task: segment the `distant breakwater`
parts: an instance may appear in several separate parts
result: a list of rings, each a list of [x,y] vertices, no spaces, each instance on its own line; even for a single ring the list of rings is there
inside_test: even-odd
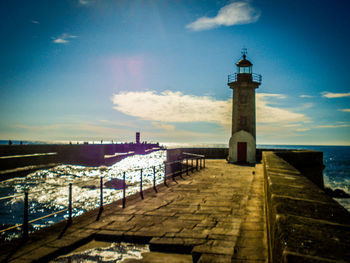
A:
[[[18,176],[24,176],[29,173],[39,169],[45,169],[60,164],[69,164],[89,166],[108,166],[113,164],[128,156],[135,154],[144,154],[152,151],[161,149],[158,144],[144,143],[122,143],[120,144],[66,144],[62,145],[58,144],[26,145],[0,145],[0,180],[4,180]]]

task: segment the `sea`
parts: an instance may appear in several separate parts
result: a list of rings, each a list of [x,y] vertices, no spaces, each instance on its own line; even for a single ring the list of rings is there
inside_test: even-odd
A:
[[[162,150],[145,155],[136,155],[128,157],[109,167],[87,167],[75,165],[61,165],[48,169],[36,171],[22,178],[15,178],[0,182],[0,240],[9,240],[20,235],[22,231],[20,227],[1,233],[1,229],[5,229],[23,223],[24,191],[29,190],[29,221],[42,217],[46,217],[30,224],[30,231],[34,231],[68,218],[68,210],[69,184],[72,184],[73,217],[100,206],[100,185],[102,176],[104,205],[113,202],[122,198],[121,182],[125,173],[127,187],[126,196],[139,192],[141,175],[143,180],[143,190],[152,187],[154,177],[157,184],[162,182],[164,175],[164,167],[163,163],[166,159],[166,151]],[[257,148],[266,149],[302,149],[322,151],[325,168],[323,172],[325,186],[333,190],[339,189],[350,194],[350,146],[327,146],[293,145],[257,145]],[[226,148],[228,144],[186,144],[164,143],[163,145],[169,148],[186,147],[211,147]],[[335,198],[338,202],[350,212],[350,198]],[[42,144],[47,142],[22,141],[23,144]],[[20,144],[20,141],[12,141],[13,145]],[[8,141],[0,141],[0,144],[8,144]],[[54,213],[50,218],[45,216]],[[88,143],[102,143],[100,141]]]

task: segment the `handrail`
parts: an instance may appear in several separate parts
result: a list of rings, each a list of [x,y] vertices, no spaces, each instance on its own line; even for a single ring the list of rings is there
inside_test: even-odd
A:
[[[63,212],[68,211],[68,209],[62,209],[64,210],[57,211],[52,213],[35,219],[28,221],[28,223],[33,223],[40,220],[44,219]],[[11,230],[15,228],[23,226],[23,222],[22,224],[17,224],[8,228],[0,230],[0,234],[7,231]]]
[[[194,154],[190,153],[182,153],[189,156],[184,159],[176,161],[170,162],[165,162],[159,165],[148,167],[136,168],[128,170],[128,172],[140,171],[140,194],[142,199],[144,198],[142,186],[143,180],[142,174],[145,169],[153,169],[153,188],[155,192],[158,192],[156,186],[156,172],[160,172],[163,166],[164,170],[164,184],[167,185],[167,179],[171,177],[174,181],[175,180],[174,176],[179,175],[182,179],[182,175],[185,171],[187,176],[189,171],[193,172],[200,169],[205,168],[205,155]],[[22,224],[17,224],[8,228],[0,230],[0,234],[5,232],[16,228],[21,227],[23,232],[23,237],[27,238],[29,230],[28,229],[28,225],[40,220],[68,211],[69,215],[68,223],[72,222],[72,183],[69,183],[68,208],[63,209],[38,218],[33,219],[29,221],[28,218],[29,207],[28,204],[28,191],[21,192],[21,194],[17,194],[3,197],[0,197],[0,200],[21,196],[24,192],[24,219]],[[126,171],[115,174],[118,176],[123,175],[123,196],[122,200],[123,204],[123,208],[125,208],[126,198],[126,181],[125,177]],[[103,180],[104,176],[100,176],[100,209],[103,210]],[[180,164],[178,169],[167,174],[167,167],[174,165],[175,164]],[[97,178],[93,178],[93,179],[73,184],[76,185],[80,185],[84,183],[97,180]],[[36,191],[30,192],[30,194],[36,193],[42,191],[40,190]],[[196,165],[193,164],[193,160],[196,160]],[[202,159],[204,162],[204,166],[202,166]],[[192,160],[191,164],[189,164],[189,160]],[[55,188],[56,187],[51,187],[47,189]],[[198,159],[201,163],[199,165]],[[185,165],[184,160],[186,160]]]
[[[227,82],[228,84],[234,82],[238,81],[238,76],[242,74],[243,73],[237,74],[239,73],[235,73],[228,75],[228,82]],[[253,82],[257,82],[261,84],[262,80],[262,76],[260,74],[252,73],[250,74],[252,78],[251,78]],[[244,75],[249,75],[247,74],[246,74]]]
[[[15,197],[19,197],[23,195],[19,194],[16,194],[14,195],[7,196],[1,197],[0,196],[0,200],[2,200],[9,199]],[[24,193],[23,191],[22,193]]]
[[[203,158],[206,156],[204,155],[197,154],[184,152],[181,154],[188,155],[195,156]]]

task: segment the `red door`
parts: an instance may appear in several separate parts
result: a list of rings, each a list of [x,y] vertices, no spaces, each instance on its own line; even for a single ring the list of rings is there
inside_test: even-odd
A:
[[[247,162],[247,143],[245,142],[238,142],[237,147],[237,152],[238,156],[237,157],[237,161],[241,163],[242,162]]]

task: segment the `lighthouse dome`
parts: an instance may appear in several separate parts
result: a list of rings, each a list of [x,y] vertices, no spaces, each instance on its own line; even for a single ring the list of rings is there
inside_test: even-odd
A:
[[[246,59],[246,55],[244,54],[242,59],[238,62],[236,63],[237,67],[238,74],[239,73],[246,73],[251,74],[252,72],[252,65],[253,65],[250,61]]]

